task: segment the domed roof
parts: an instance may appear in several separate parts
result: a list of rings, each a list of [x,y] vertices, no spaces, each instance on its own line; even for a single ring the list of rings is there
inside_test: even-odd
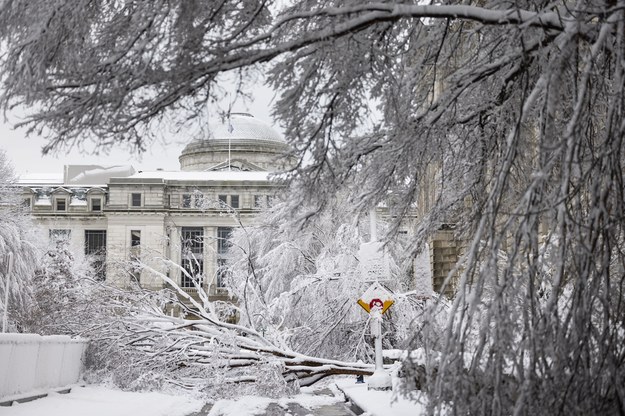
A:
[[[251,114],[245,113],[232,113],[227,121],[213,130],[209,140],[230,140],[241,139],[264,140],[284,143],[285,141],[277,131],[272,128],[269,124],[255,118]]]
[[[285,166],[294,164],[294,156],[289,154],[290,148],[280,134],[269,125],[245,113],[233,113],[225,123],[211,130],[210,137],[192,140],[183,150],[179,157],[181,171],[201,171],[218,169],[225,162],[231,168],[236,162],[252,170],[283,170]]]

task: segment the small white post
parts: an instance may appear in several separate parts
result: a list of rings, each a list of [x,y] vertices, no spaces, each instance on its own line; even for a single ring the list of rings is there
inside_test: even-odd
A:
[[[10,284],[10,280],[12,271],[13,259],[13,253],[9,252],[5,257],[6,265],[7,263],[6,274],[5,295],[3,316],[2,333],[7,333],[8,319],[9,297]]]
[[[371,332],[374,337],[375,357],[375,370],[372,376],[368,380],[368,390],[392,390],[392,382],[390,374],[384,370],[383,365],[382,333],[382,315],[380,307],[375,307],[370,311],[371,321]]]
[[[376,372],[382,370],[383,372],[383,364],[382,341],[382,326],[381,328],[382,320],[382,316],[379,311],[379,308],[376,308],[376,312],[372,315],[372,324],[375,328],[374,332],[375,336],[374,347],[375,345],[375,360]]]

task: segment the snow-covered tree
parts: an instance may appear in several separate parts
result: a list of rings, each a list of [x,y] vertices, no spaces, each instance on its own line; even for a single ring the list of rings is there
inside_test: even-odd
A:
[[[241,321],[253,327],[278,344],[302,353],[333,359],[372,361],[373,353],[369,334],[368,315],[356,302],[373,282],[361,269],[358,254],[360,246],[369,240],[369,219],[360,220],[351,216],[345,200],[338,199],[332,205],[302,225],[283,221],[292,213],[289,205],[283,202],[274,205],[258,217],[258,225],[237,228],[233,235],[230,251],[230,272],[227,285],[234,295],[240,308]],[[408,270],[411,266],[412,258],[401,251],[402,247],[394,241],[386,247],[387,253],[391,251],[397,256],[388,256],[391,274],[382,283],[395,294],[396,304],[384,315],[386,348],[404,348],[419,326],[418,318],[423,314],[425,303],[414,295],[414,281]]]
[[[78,335],[86,332],[88,328],[105,324],[103,320],[107,310],[114,316],[113,306],[107,306],[107,299],[113,295],[106,295],[93,280],[93,272],[81,255],[76,260],[64,235],[49,235],[34,222],[29,211],[23,204],[21,188],[15,186],[16,178],[5,153],[1,151],[0,157],[0,311],[2,315],[8,306],[7,330],[11,332],[24,332],[44,334],[63,334]],[[8,256],[10,252],[13,258],[11,271],[8,275]],[[5,294],[9,287],[8,305],[5,304]]]
[[[5,0],[0,6],[0,35],[7,50],[2,56],[2,105],[35,109],[26,122],[34,131],[50,133],[50,150],[86,137],[103,146],[124,141],[142,150],[164,122],[189,123],[201,118],[206,104],[220,98],[219,75],[235,69],[244,81],[261,68],[269,72],[269,82],[281,92],[274,111],[302,162],[294,172],[305,184],[292,196],[293,204],[324,204],[337,188],[348,183],[353,209],[363,211],[385,199],[398,223],[418,203],[424,219],[419,234],[424,237],[443,222],[458,222],[469,242],[445,343],[427,384],[433,411],[441,411],[446,404],[463,414],[623,413],[625,370],[623,328],[625,202],[623,180],[625,9],[621,0],[490,1],[382,2],[347,0],[272,2],[185,1],[91,2]]]
[[[107,302],[105,293],[108,289],[97,281],[95,272],[88,259],[80,253],[72,253],[67,234],[49,235],[47,247],[42,244],[38,265],[29,281],[30,286],[31,300],[27,313],[21,320],[22,331],[43,334],[62,334],[77,335],[84,332],[96,321],[99,326],[104,320],[108,307],[102,304]]]
[[[162,279],[170,289],[160,292],[120,289],[115,296],[106,295],[107,307],[117,312],[117,318],[92,327],[85,331],[95,343],[94,350],[90,355],[90,376],[95,379],[111,378],[119,385],[126,388],[155,389],[172,385],[205,393],[212,397],[251,393],[282,395],[294,392],[301,386],[308,386],[331,375],[371,375],[374,367],[367,363],[321,358],[295,351],[276,338],[248,326],[234,323],[229,319],[236,308],[232,302],[210,301],[208,288],[197,279],[194,295],[190,295],[165,273],[142,262],[142,270]],[[183,266],[161,258],[172,270],[184,271]],[[170,310],[176,310],[177,314],[169,314]]]
[[[15,177],[13,170],[4,151],[0,151],[0,294],[0,311],[4,317],[5,308],[8,312],[7,321],[7,330],[13,332],[22,330],[22,323],[29,314],[33,303],[32,279],[42,253],[43,239],[42,235],[32,222],[28,212],[24,209],[21,198],[21,193],[14,187]],[[9,275],[9,255],[13,256],[11,271]],[[5,303],[7,286],[9,291],[8,304]]]

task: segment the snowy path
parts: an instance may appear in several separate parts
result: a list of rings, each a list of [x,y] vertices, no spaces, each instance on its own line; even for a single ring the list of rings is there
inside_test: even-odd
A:
[[[52,393],[46,397],[21,404],[17,403],[9,407],[0,407],[0,416],[131,416],[280,416],[284,415],[297,416],[354,416],[344,405],[342,395],[334,393],[328,389],[320,390],[303,389],[302,393],[292,397],[276,399],[254,396],[244,396],[231,400],[219,400],[211,406],[199,400],[184,396],[177,396],[153,392],[149,393],[125,392],[101,386],[74,387],[69,394]]]
[[[353,416],[354,414],[348,410],[344,404],[342,395],[336,395],[328,389],[318,390],[314,390],[302,389],[302,393],[289,398],[273,399],[264,397],[250,396],[242,397],[235,400],[221,400],[215,403],[215,404],[207,416],[311,416]]]

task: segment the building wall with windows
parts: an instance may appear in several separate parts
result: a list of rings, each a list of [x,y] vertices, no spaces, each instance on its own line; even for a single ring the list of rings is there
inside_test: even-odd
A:
[[[190,293],[196,293],[195,285],[199,284],[214,298],[224,298],[223,281],[228,237],[233,228],[253,223],[256,215],[281,188],[270,180],[271,173],[295,163],[284,140],[269,126],[249,115],[234,114],[228,122],[204,140],[195,140],[185,148],[179,158],[181,171],[135,171],[131,166],[112,166],[76,165],[66,166],[62,173],[51,175],[29,175],[20,179],[25,205],[29,206],[34,216],[53,238],[68,238],[73,249],[85,253],[97,268],[98,277],[122,286],[137,282],[146,288],[159,289],[167,286],[167,279],[171,279]],[[437,288],[458,260],[460,249],[449,233],[435,237],[429,245],[434,284]],[[414,225],[407,220],[404,231],[409,239]]]
[[[47,228],[51,238],[68,238],[74,250],[81,250],[97,268],[99,277],[123,287],[134,280],[146,288],[159,289],[167,286],[165,276],[192,293],[196,291],[195,284],[201,285],[214,297],[223,297],[223,268],[227,239],[233,227],[253,223],[255,215],[280,188],[268,178],[272,172],[293,163],[284,140],[271,127],[247,114],[233,114],[226,125],[216,129],[207,139],[192,141],[180,155],[181,171],[136,171],[130,166],[105,167],[90,165],[67,165],[63,172],[51,175],[39,174],[24,176],[18,181],[23,190],[24,202],[42,227]]]

